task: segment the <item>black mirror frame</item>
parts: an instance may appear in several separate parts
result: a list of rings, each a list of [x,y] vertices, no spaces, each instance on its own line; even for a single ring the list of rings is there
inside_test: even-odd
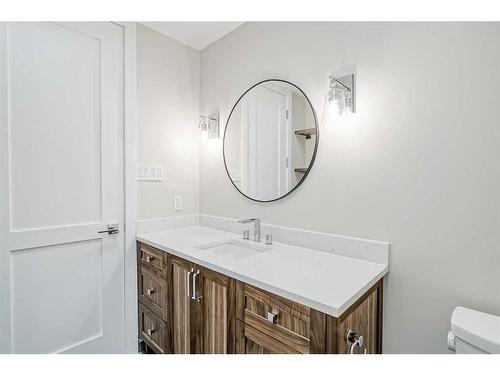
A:
[[[307,177],[314,164],[316,157],[319,144],[319,124],[317,118],[316,112],[311,102],[308,97],[301,88],[291,82],[281,79],[267,79],[258,82],[246,90],[239,98],[233,106],[227,119],[224,130],[223,143],[223,154],[224,166],[228,177],[232,184],[238,192],[251,201],[262,203],[268,203],[277,201],[286,197],[296,190],[303,182]],[[250,90],[259,85],[267,82],[280,82],[290,84],[300,91],[307,101],[313,113],[316,130],[316,140],[314,150],[311,161],[304,175],[296,185],[287,193],[275,199],[269,200],[260,200],[252,198],[245,194],[236,186],[229,173],[226,161],[225,152],[225,142],[227,129],[233,112],[240,101]]]

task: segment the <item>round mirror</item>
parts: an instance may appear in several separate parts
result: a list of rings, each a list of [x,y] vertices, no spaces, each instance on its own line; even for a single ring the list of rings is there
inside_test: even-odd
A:
[[[315,112],[308,98],[300,88],[293,84],[284,80],[270,79],[255,84],[241,96],[231,110],[224,133],[223,152],[225,167],[231,181],[238,191],[248,198],[260,202],[271,202],[284,197],[297,188],[306,178],[314,162],[318,145],[319,131]]]

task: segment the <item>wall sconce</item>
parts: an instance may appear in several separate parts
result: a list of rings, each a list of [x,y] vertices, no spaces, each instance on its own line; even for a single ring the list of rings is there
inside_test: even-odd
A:
[[[330,80],[329,85],[328,96],[329,112],[339,116],[348,117],[349,112],[351,113],[355,113],[355,75],[353,74],[338,77],[330,76],[329,79]]]
[[[210,139],[219,138],[219,118],[218,113],[214,115],[206,116],[200,116],[199,121],[199,128],[201,132],[201,136],[202,140]]]

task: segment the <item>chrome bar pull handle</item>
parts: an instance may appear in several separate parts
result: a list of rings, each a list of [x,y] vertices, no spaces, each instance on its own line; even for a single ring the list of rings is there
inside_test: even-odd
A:
[[[199,301],[202,297],[197,290],[197,279],[200,272],[198,269],[193,275],[193,294],[192,299],[198,301]]]
[[[192,290],[192,278],[191,276],[194,272],[194,268],[190,268],[192,269],[187,273],[187,293],[189,298],[193,299]]]
[[[148,255],[147,255],[146,257],[146,261],[149,263],[153,262],[151,261],[156,257]]]
[[[147,295],[150,296],[156,291],[153,289],[147,289]]]
[[[192,292],[191,299],[196,300],[196,277],[197,273],[195,272],[194,271],[192,278]]]
[[[155,328],[153,326],[152,328],[148,328],[147,331],[148,335],[150,336],[155,332]]]

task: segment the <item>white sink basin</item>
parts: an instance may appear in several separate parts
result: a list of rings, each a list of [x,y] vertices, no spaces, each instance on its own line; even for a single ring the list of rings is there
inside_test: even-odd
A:
[[[263,253],[272,249],[272,245],[266,245],[261,243],[257,243],[250,240],[241,240],[232,239],[221,241],[196,246],[197,249],[209,252],[213,254],[232,258],[236,260],[258,255]]]

